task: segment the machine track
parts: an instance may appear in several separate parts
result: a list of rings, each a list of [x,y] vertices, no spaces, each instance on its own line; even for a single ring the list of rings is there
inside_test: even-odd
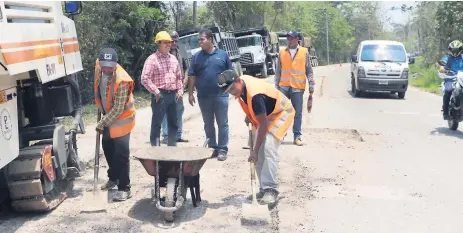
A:
[[[11,205],[14,210],[20,212],[46,212],[52,210],[64,201],[68,195],[67,193],[73,188],[73,180],[61,180],[56,176],[56,172],[54,172],[54,181],[50,180],[45,171],[42,164],[42,156],[46,149],[52,146],[51,144],[39,144],[21,149],[17,158],[8,165],[7,172],[7,179],[11,201]],[[52,164],[54,164],[54,157],[52,157]]]

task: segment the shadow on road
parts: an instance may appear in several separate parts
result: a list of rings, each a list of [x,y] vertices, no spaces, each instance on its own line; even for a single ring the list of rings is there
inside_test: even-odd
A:
[[[459,131],[453,131],[448,128],[444,127],[439,127],[429,133],[432,135],[443,135],[455,137],[461,139],[463,139],[463,132]]]
[[[194,207],[190,199],[185,202],[182,208],[175,212],[175,218],[173,223],[169,223],[164,220],[164,216],[162,212],[156,208],[154,203],[152,203],[150,198],[143,199],[135,203],[133,207],[130,210],[128,214],[129,217],[140,221],[152,223],[156,227],[164,229],[170,229],[179,227],[181,223],[193,221],[201,219],[206,213],[208,209],[216,209],[223,208],[229,206],[234,206],[241,209],[241,204],[246,197],[242,195],[233,195],[222,199],[222,203],[211,203],[206,200],[202,200],[197,207]]]
[[[396,94],[392,94],[389,92],[364,92],[360,93],[359,97],[355,97],[353,93],[349,90],[346,91],[354,98],[365,99],[398,99],[398,97]]]

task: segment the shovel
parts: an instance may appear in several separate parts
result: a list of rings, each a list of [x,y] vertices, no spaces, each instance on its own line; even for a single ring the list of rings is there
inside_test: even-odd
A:
[[[270,212],[267,205],[262,205],[258,204],[256,196],[256,175],[255,166],[254,162],[250,162],[251,178],[252,202],[251,204],[243,203],[242,206],[242,224],[247,222],[253,225],[263,225],[268,224],[271,220]],[[250,153],[252,153],[253,149],[254,142],[252,134],[252,125],[250,122],[248,125],[249,130],[250,146]]]
[[[107,201],[107,196],[97,187],[99,179],[98,176],[100,163],[99,165],[100,145],[101,133],[97,130],[96,137],[95,151],[94,166],[94,174],[93,189],[92,194],[84,194],[83,198],[84,204],[86,208],[80,212],[83,213],[89,213],[102,212],[106,212],[104,205]],[[97,118],[98,123],[101,119],[101,113],[98,109]]]

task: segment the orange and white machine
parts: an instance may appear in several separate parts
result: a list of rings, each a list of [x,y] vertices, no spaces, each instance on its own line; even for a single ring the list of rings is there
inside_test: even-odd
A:
[[[45,211],[53,209],[66,199],[68,191],[72,189],[74,179],[80,176],[81,167],[78,157],[76,142],[76,134],[86,132],[81,117],[81,108],[80,93],[76,75],[82,70],[81,56],[74,21],[63,14],[63,7],[70,16],[81,12],[81,2],[0,1],[0,147],[2,151],[0,155],[0,202],[7,200],[15,211]],[[60,118],[67,116],[74,117],[73,125],[67,130],[60,122]]]

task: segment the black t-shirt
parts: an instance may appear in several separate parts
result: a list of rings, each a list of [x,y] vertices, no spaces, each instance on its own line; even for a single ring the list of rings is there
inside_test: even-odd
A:
[[[276,99],[267,96],[263,94],[256,94],[252,99],[252,107],[254,112],[256,116],[261,114],[265,112],[267,116],[271,114],[273,111],[275,107],[276,101]],[[247,90],[245,84],[243,87],[243,91],[241,97],[243,101],[247,104]]]

